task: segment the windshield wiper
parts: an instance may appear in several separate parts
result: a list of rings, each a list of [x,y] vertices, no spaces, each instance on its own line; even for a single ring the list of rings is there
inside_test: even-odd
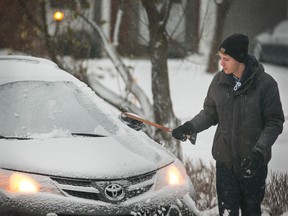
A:
[[[12,137],[8,136],[10,137],[0,135],[0,139],[11,139],[24,140],[29,140],[33,138],[23,137]]]
[[[70,133],[75,136],[79,136],[94,137],[107,137],[104,135],[97,134],[83,133]]]
[[[74,136],[78,136],[93,137],[107,137],[104,135],[97,134],[81,133],[70,133]],[[10,137],[6,136],[0,135],[0,139],[9,139],[24,140],[29,140],[33,138],[25,137],[14,137],[8,136]]]

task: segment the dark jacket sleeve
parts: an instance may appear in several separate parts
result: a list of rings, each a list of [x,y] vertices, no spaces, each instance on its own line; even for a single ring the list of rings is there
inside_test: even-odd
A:
[[[258,143],[262,145],[266,148],[271,148],[271,147],[274,143],[279,135],[280,134],[281,134],[283,130],[284,116],[282,108],[278,86],[275,80],[269,75],[267,75],[268,77],[269,78],[265,79],[265,84],[266,88],[264,90],[262,94],[262,116],[263,114],[264,127],[260,136],[258,140]]]
[[[210,90],[214,87],[212,87],[216,81],[215,82],[215,78],[214,78],[210,85],[208,90],[207,95],[204,102],[203,109],[191,120],[193,127],[193,132],[198,133],[204,130],[209,128],[210,126],[215,125],[218,123],[218,117],[215,102],[213,98],[212,91]]]

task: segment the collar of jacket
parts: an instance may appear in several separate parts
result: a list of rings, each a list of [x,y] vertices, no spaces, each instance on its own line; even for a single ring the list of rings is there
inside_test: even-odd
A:
[[[263,68],[262,64],[258,63],[254,56],[249,56],[250,60],[247,62],[245,70],[245,76],[247,76],[242,78],[243,82],[241,86],[235,93],[236,95],[241,94],[250,88],[250,87],[253,82],[254,77],[258,75],[263,72],[264,72],[264,68]],[[223,70],[221,70],[219,76],[218,84],[228,86],[226,87],[231,87],[232,91],[233,90],[235,83],[232,77],[226,74],[225,74]]]

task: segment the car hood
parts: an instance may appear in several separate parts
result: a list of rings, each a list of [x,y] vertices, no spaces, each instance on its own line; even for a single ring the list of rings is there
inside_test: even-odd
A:
[[[22,171],[46,175],[79,178],[87,178],[100,179],[107,178],[114,179],[137,175],[152,171],[162,167],[174,161],[174,156],[161,146],[147,137],[143,135],[141,139],[136,136],[126,136],[102,137],[82,137],[56,138],[40,140],[0,140],[0,168]]]

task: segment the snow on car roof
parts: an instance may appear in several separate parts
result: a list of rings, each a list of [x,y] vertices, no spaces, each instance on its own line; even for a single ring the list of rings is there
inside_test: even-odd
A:
[[[34,57],[30,56],[2,55],[0,58],[0,85],[6,83],[29,80],[54,81],[71,81],[75,82],[77,79],[70,74],[62,70],[53,62],[42,58]]]

